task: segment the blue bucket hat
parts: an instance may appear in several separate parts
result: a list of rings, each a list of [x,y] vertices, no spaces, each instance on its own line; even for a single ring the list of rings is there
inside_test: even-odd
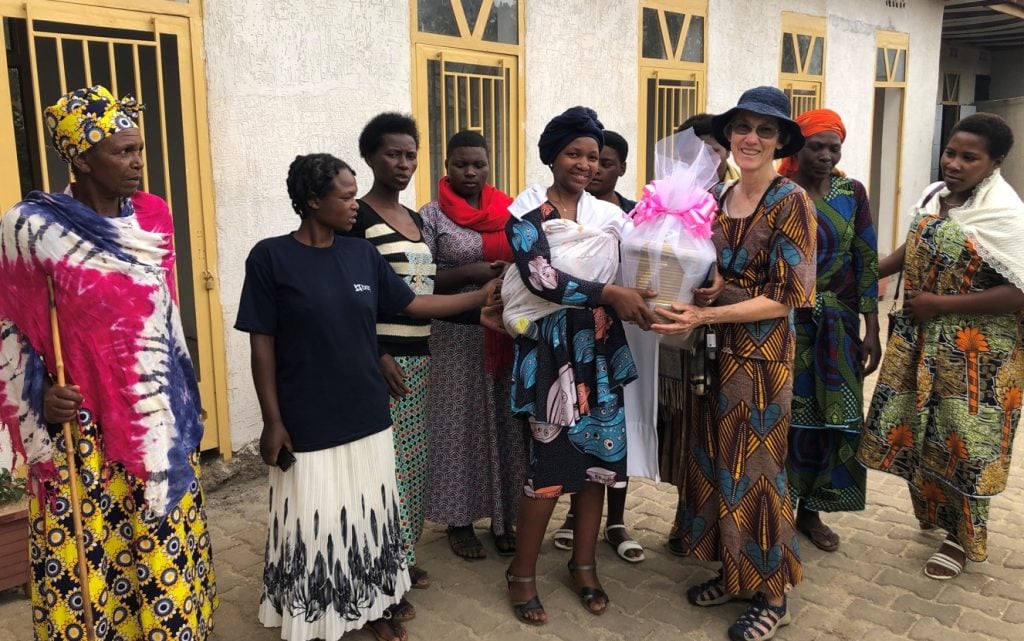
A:
[[[781,131],[788,135],[788,141],[782,148],[775,151],[774,158],[783,158],[797,153],[804,145],[804,137],[799,126],[791,117],[791,108],[790,101],[782,91],[774,87],[760,86],[745,91],[741,96],[737,105],[733,108],[712,118],[712,132],[717,141],[727,149],[731,148],[725,130],[727,126],[739,111],[747,111],[776,118]]]

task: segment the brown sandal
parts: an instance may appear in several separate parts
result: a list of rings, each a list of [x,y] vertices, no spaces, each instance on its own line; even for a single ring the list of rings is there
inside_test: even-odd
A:
[[[403,624],[393,618],[391,608],[385,611],[385,616],[369,622],[364,625],[364,629],[370,631],[378,641],[408,641],[408,634]],[[378,626],[384,626],[391,636],[385,636],[380,630]]]
[[[424,570],[415,565],[409,566],[409,572],[412,589],[426,589],[432,584],[428,573]]]
[[[822,521],[816,512],[807,510],[799,508],[796,520],[796,529],[808,538],[817,547],[826,552],[833,552],[837,550],[840,544],[840,536]],[[807,525],[806,520],[802,519],[803,514],[810,514],[813,521],[813,525]]]
[[[391,620],[399,623],[403,623],[411,620],[415,618],[417,613],[414,606],[408,600],[403,597],[400,602],[390,607],[391,616]]]

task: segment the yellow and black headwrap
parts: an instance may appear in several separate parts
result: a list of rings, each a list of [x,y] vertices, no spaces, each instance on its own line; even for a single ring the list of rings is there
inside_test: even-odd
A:
[[[53,105],[44,110],[46,128],[51,134],[53,147],[64,161],[70,164],[77,155],[84,152],[104,139],[120,131],[138,127],[136,121],[142,106],[130,95],[120,99],[115,98],[104,86],[97,85],[70,92],[62,97]]]

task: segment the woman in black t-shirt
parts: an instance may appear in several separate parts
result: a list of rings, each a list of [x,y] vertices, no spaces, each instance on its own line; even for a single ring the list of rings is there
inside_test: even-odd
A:
[[[387,385],[378,366],[376,323],[379,316],[401,313],[421,317],[447,316],[482,306],[491,288],[452,296],[416,296],[371,244],[362,239],[339,236],[356,224],[357,207],[355,174],[345,162],[324,153],[297,157],[290,167],[287,183],[290,199],[302,222],[293,234],[261,240],[249,254],[236,328],[250,334],[253,377],[264,421],[260,444],[262,459],[271,467],[269,529],[259,619],[267,627],[281,626],[292,641],[320,638],[330,641],[366,624],[379,640],[406,639],[405,628],[390,616],[411,583],[402,544]]]

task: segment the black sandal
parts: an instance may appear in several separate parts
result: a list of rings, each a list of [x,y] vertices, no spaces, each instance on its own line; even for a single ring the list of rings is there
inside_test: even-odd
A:
[[[514,532],[508,531],[500,535],[496,534],[491,530],[492,535],[498,556],[515,556],[516,550],[516,536]]]
[[[536,595],[527,601],[520,602],[512,601],[511,592],[512,583],[536,583],[535,576],[527,577],[521,577],[512,575],[510,569],[506,569],[505,578],[509,593],[510,601],[517,619],[526,624],[536,626],[544,625],[546,620],[535,619],[527,616],[527,613],[545,610],[539,599],[539,595]]]
[[[483,545],[475,533],[473,525],[471,524],[466,526],[448,526],[447,531],[447,536],[449,544],[454,554],[466,560],[473,561],[481,560],[487,557]]]
[[[586,586],[577,589],[576,592],[587,611],[595,615],[600,615],[604,613],[610,603],[610,599],[604,589]],[[581,565],[577,565],[570,560],[567,567],[571,577],[575,582],[575,573],[585,571],[596,571],[596,564]],[[604,601],[604,605],[596,610],[590,607],[601,599]]]

